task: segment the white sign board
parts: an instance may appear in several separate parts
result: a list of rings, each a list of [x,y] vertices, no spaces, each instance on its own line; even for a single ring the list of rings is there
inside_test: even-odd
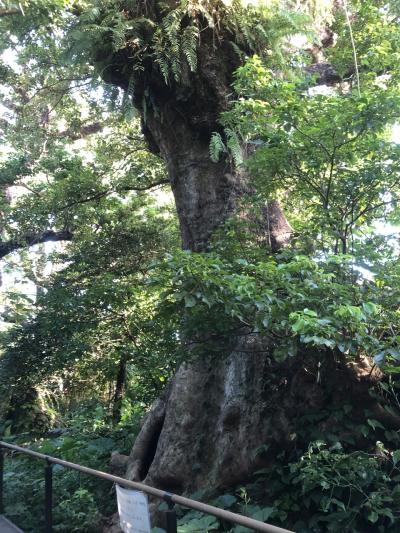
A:
[[[151,530],[147,495],[141,492],[123,488],[118,485],[116,486],[118,509],[120,520],[120,526],[124,533],[150,533]]]

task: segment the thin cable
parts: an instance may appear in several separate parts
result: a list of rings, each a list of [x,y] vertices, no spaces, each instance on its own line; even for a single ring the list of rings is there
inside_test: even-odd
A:
[[[354,38],[350,19],[346,0],[343,0],[343,6],[346,16],[347,23],[349,28],[350,37],[352,46],[354,60],[356,75],[358,94],[359,98],[361,96],[360,83],[359,71],[358,66],[357,56]]]

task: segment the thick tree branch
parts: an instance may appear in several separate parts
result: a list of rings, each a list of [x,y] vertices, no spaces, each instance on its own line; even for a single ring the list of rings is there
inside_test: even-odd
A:
[[[0,242],[0,259],[11,253],[19,249],[29,247],[38,244],[47,242],[68,241],[72,240],[73,234],[70,230],[54,231],[52,230],[48,230],[41,233],[31,234],[24,235],[17,239],[13,239],[4,242]]]
[[[80,129],[75,132],[71,127],[59,133],[59,137],[66,137],[72,140],[77,140],[99,132],[104,128],[104,124],[100,122],[93,122],[93,123],[82,125]]]
[[[29,247],[38,244],[47,242],[68,241],[72,240],[74,234],[69,230],[56,231],[52,230],[48,230],[41,233],[30,233],[17,238],[2,242],[0,242],[0,259],[13,252],[20,249]],[[118,192],[114,189],[107,189],[96,194],[70,203],[62,207],[60,211],[62,211],[74,206],[93,201],[98,200],[115,192]],[[127,187],[123,188],[123,192],[136,191],[146,191],[158,186],[164,185],[169,183],[169,180],[165,179],[142,187]]]
[[[63,211],[72,207],[86,203],[94,201],[99,200],[111,194],[116,193],[130,192],[133,191],[140,192],[144,192],[152,189],[159,186],[170,184],[170,181],[166,178],[159,181],[145,186],[139,187],[129,186],[121,188],[116,188],[106,189],[95,194],[91,196],[72,201],[62,207],[59,211]]]
[[[267,233],[268,243],[273,252],[277,252],[289,244],[294,231],[287,221],[281,208],[278,201],[273,200],[268,202],[263,210],[263,212],[267,225]]]
[[[21,14],[21,11],[19,9],[15,8],[1,8],[0,11],[0,18],[3,17],[12,15],[16,15]]]

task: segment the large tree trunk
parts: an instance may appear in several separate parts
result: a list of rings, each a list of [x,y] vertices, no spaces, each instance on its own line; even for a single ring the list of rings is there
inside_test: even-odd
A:
[[[253,336],[243,336],[232,340],[227,356],[200,359],[181,365],[162,397],[156,401],[145,421],[130,456],[127,473],[128,479],[139,480],[170,491],[189,493],[207,486],[219,487],[228,486],[248,478],[252,471],[260,465],[260,457],[253,452],[273,436],[277,440],[287,439],[288,420],[279,410],[267,424],[266,415],[270,401],[266,393],[264,379],[270,363],[268,347],[260,345],[261,340]],[[206,251],[212,234],[235,210],[238,200],[252,188],[244,174],[233,169],[224,161],[215,164],[209,158],[209,144],[212,128],[208,127],[208,135],[204,136],[191,121],[192,114],[184,115],[177,113],[172,103],[168,102],[158,108],[158,116],[147,116],[145,131],[166,162],[180,222],[183,248],[197,252]],[[276,251],[288,242],[291,230],[277,202],[269,201],[265,209],[265,245]]]
[[[223,134],[219,121],[222,112],[228,110],[232,95],[233,73],[241,62],[228,41],[221,42],[216,50],[213,33],[208,29],[203,32],[201,46],[198,51],[198,67],[196,73],[191,73],[183,63],[182,80],[178,83],[174,81],[167,85],[159,69],[150,63],[143,71],[138,71],[134,81],[133,102],[142,114],[143,132],[152,151],[160,155],[165,161],[175,201],[181,229],[183,248],[194,251],[206,251],[211,235],[234,211],[237,199],[252,190],[243,173],[234,170],[226,159],[214,164],[210,158],[209,149],[212,133],[218,131]],[[132,82],[133,65],[128,50],[122,50],[110,58],[99,51],[97,60],[102,62],[104,79],[127,90]],[[291,230],[276,202],[271,205],[270,221],[266,219],[266,226],[269,226],[271,247],[287,244]],[[104,67],[106,60],[111,63]]]
[[[287,439],[287,418],[278,410],[267,423],[266,414],[271,407],[271,399],[265,389],[264,377],[269,373],[268,349],[261,346],[258,337],[243,336],[233,340],[229,348],[232,352],[228,357],[199,359],[181,366],[161,397],[155,403],[145,419],[128,461],[127,477],[132,480],[143,480],[147,483],[170,491],[189,494],[200,488],[228,486],[247,479],[260,463],[260,456],[253,452],[272,437],[277,441]],[[160,154],[166,163],[180,223],[183,248],[197,252],[206,251],[212,234],[235,210],[236,205],[244,193],[250,193],[251,185],[245,175],[232,168],[228,162],[212,163],[209,154],[209,144],[212,131],[217,129],[217,111],[199,125],[195,103],[186,110],[177,107],[174,94],[164,87],[162,91],[157,91],[157,114],[148,111],[143,129],[152,149]],[[277,202],[269,201],[265,208],[265,246],[275,250],[287,243],[291,230]],[[217,99],[215,91],[209,90],[208,103],[203,95],[203,111],[207,103],[209,109]],[[221,85],[227,93],[229,87]],[[195,96],[197,106],[200,95]],[[219,86],[218,95],[223,91]]]
[[[231,355],[200,359],[181,365],[161,398],[156,401],[144,422],[128,460],[127,477],[132,480],[139,480],[169,491],[188,494],[206,487],[227,487],[247,479],[260,464],[261,455],[255,454],[255,450],[273,438],[277,442],[287,440],[289,423],[285,414],[279,408],[268,421],[265,413],[272,411],[271,399],[264,380],[269,371],[270,359],[267,350],[256,337],[243,336],[231,341]],[[209,156],[209,142],[213,129],[209,126],[207,136],[190,122],[192,114],[181,115],[167,102],[158,108],[158,116],[147,115],[144,131],[153,146],[157,148],[166,162],[180,223],[183,248],[197,252],[206,251],[212,234],[235,210],[238,200],[251,189],[244,174],[233,170],[227,162],[212,163]],[[265,246],[276,250],[288,242],[291,230],[277,202],[269,201],[265,213]]]
[[[260,456],[255,453],[256,449],[273,439],[277,442],[286,440],[288,435],[288,421],[286,415],[271,405],[271,395],[265,388],[265,378],[270,371],[268,353],[256,337],[244,337],[237,340],[236,347],[228,357],[199,359],[181,366],[174,377],[164,399],[157,402],[144,427],[147,433],[152,424],[154,437],[157,441],[157,447],[150,463],[147,458],[151,448],[144,450],[135,445],[132,451],[127,474],[130,479],[144,479],[146,483],[177,492],[191,493],[199,489],[229,487],[247,480],[252,472],[260,466]],[[269,420],[268,413],[273,415]],[[144,467],[147,462],[148,470]]]
[[[199,489],[229,487],[246,481],[257,468],[273,461],[275,450],[294,444],[297,420],[311,409],[321,409],[335,402],[339,405],[349,401],[349,394],[358,394],[364,409],[368,403],[368,385],[371,379],[369,367],[364,373],[333,360],[324,377],[316,365],[319,360],[315,353],[307,364],[301,355],[284,364],[276,364],[271,357],[272,348],[256,335],[239,335],[233,338],[220,357],[206,357],[182,364],[160,399],[156,401],[144,422],[128,461],[127,478],[140,480],[166,490],[187,494]],[[233,73],[238,64],[230,46],[223,42],[217,52],[204,32],[199,53],[198,71],[185,77],[180,84],[165,85],[159,71],[150,64],[135,80],[135,104],[140,110],[144,96],[153,104],[143,112],[143,131],[152,150],[160,154],[166,163],[180,222],[183,248],[197,252],[206,251],[212,234],[233,213],[240,197],[251,190],[251,185],[243,174],[231,168],[225,160],[214,164],[209,157],[209,143],[213,131],[221,131],[218,121],[221,112],[227,109]],[[291,230],[277,202],[269,199],[265,212],[266,243],[274,252],[289,242]],[[113,56],[112,68],[103,69],[107,80],[126,89],[129,84],[129,53],[121,52]],[[328,426],[335,423],[329,418],[320,423]]]
[[[152,116],[148,118],[146,126],[151,132],[159,147],[162,156],[166,163],[180,223],[183,248],[194,251],[205,251],[213,231],[233,212],[236,199],[245,191],[240,174],[232,170],[225,160],[215,164],[210,160],[209,151],[210,135],[207,139],[202,139],[186,117],[182,117],[172,109],[166,109],[161,123],[158,118]]]
[[[244,336],[233,340],[229,357],[199,359],[181,366],[162,398],[156,402],[144,425],[131,454],[127,474],[130,479],[144,479],[147,483],[172,491],[189,493],[206,486],[218,487],[231,485],[247,478],[260,462],[253,452],[273,435],[283,439],[287,436],[285,417],[274,416],[275,423],[264,421],[269,400],[265,393],[264,379],[269,362],[268,350],[260,346],[257,337]],[[233,169],[225,162],[213,163],[209,156],[210,129],[204,138],[190,121],[192,117],[179,114],[167,105],[161,119],[150,116],[147,120],[145,131],[149,131],[167,165],[180,223],[183,247],[196,252],[205,251],[213,232],[233,213],[240,197],[251,189],[245,175]],[[287,243],[291,231],[277,201],[267,203],[265,214],[265,228],[269,234],[265,241],[274,250]]]

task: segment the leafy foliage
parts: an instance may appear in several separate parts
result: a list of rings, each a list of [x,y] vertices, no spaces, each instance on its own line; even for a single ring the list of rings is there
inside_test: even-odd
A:
[[[286,203],[291,207],[300,204],[307,214],[306,230],[314,240],[319,232],[323,234],[317,238],[325,251],[336,250],[346,254],[360,237],[360,229],[378,220],[390,220],[398,195],[399,174],[398,165],[398,146],[388,138],[387,128],[397,120],[397,113],[392,111],[397,107],[398,87],[396,79],[393,75],[384,90],[377,90],[380,81],[378,76],[366,81],[360,98],[357,93],[312,95],[302,79],[296,83],[275,77],[273,71],[267,68],[256,56],[238,71],[235,87],[241,97],[233,111],[225,114],[223,119],[229,133],[234,125],[237,135],[250,147],[255,144],[258,148],[248,162],[248,168],[257,180],[258,188],[267,195],[276,194],[283,189],[287,191]],[[217,159],[222,147],[216,144],[211,154]]]
[[[164,289],[160,310],[162,317],[175,316],[179,307],[184,304],[186,310],[181,326],[184,335],[202,351],[219,353],[235,330],[239,336],[245,333],[257,333],[266,337],[274,348],[274,357],[280,361],[293,356],[307,348],[316,348],[321,357],[322,352],[334,350],[352,359],[364,355],[385,354],[390,359],[399,359],[398,340],[392,329],[397,313],[397,304],[390,309],[385,300],[385,308],[381,304],[380,290],[352,271],[350,258],[334,256],[323,261],[312,260],[308,257],[286,253],[279,258],[271,258],[255,264],[240,258],[234,262],[227,261],[215,254],[192,254],[185,252],[167,258],[153,275],[153,283],[159,283]]]
[[[163,246],[173,241],[174,222],[149,208],[146,214],[141,200],[136,207],[141,213],[135,213],[135,202],[127,204],[117,210],[115,204],[110,218],[103,212],[96,211],[97,226],[94,234],[91,230],[76,241],[69,257],[69,266],[56,275],[53,282],[47,286],[48,292],[39,299],[36,314],[7,337],[8,350],[1,360],[1,381],[4,395],[13,395],[13,389],[23,389],[46,381],[51,392],[56,398],[65,393],[72,394],[85,383],[86,396],[102,395],[117,378],[119,360],[127,363],[131,390],[136,402],[148,402],[152,400],[174,368],[177,349],[173,330],[158,330],[153,318],[157,291],[151,293],[146,288],[146,271],[151,260],[162,252]],[[166,231],[173,231],[168,236],[162,232]]]
[[[376,453],[367,454],[362,452],[346,453],[338,443],[329,447],[322,441],[311,442],[308,450],[296,461],[285,464],[282,456],[278,460],[281,466],[259,472],[256,481],[245,487],[238,488],[236,495],[226,494],[213,502],[220,505],[225,501],[225,507],[259,520],[274,522],[299,532],[344,531],[362,532],[367,531],[396,531],[398,522],[398,505],[399,493],[398,488],[399,470],[397,466],[399,451],[395,451],[392,456]],[[241,526],[225,529],[223,524],[213,523],[209,530],[230,531],[237,533],[247,533],[248,529]],[[196,526],[196,519],[186,515],[187,526],[182,531],[192,531]],[[202,530],[208,530],[204,520]]]
[[[145,70],[146,62],[151,61],[157,65],[166,83],[186,83],[187,71],[196,73],[198,61],[198,48],[202,31],[212,33],[214,43],[228,41],[239,55],[270,50],[275,56],[276,63],[282,60],[281,45],[293,34],[306,31],[305,26],[308,19],[305,13],[283,9],[279,2],[258,5],[250,3],[245,5],[239,0],[231,2],[203,0],[181,0],[173,9],[168,5],[161,4],[159,9],[143,7],[139,3],[131,5],[118,1],[91,4],[82,11],[70,34],[74,43],[72,50],[73,54],[92,51],[94,56],[100,58],[97,65],[100,70],[105,68],[111,52],[117,52],[124,48],[131,54],[133,71],[139,73]],[[104,37],[111,37],[112,50],[105,50]]]

